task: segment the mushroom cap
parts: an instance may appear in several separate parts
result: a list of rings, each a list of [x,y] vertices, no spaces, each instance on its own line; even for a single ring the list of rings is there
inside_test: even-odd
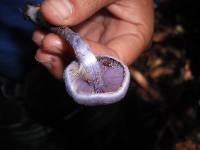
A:
[[[69,66],[65,69],[64,74],[64,79],[66,87],[66,89],[70,95],[71,95],[75,102],[79,103],[80,104],[92,106],[97,105],[104,105],[114,103],[119,101],[125,96],[129,86],[130,78],[130,73],[127,66],[115,58],[108,56],[96,56],[101,68],[102,77],[104,84],[101,90],[97,92],[95,90],[93,85],[84,78],[83,73],[80,69],[81,68],[79,63],[75,61],[69,64]]]

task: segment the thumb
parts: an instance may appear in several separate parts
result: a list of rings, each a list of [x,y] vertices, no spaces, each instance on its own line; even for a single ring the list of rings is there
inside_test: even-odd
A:
[[[41,7],[41,11],[43,15],[47,20],[50,23],[56,25],[63,25],[72,26],[80,23],[85,20],[91,16],[96,12],[105,6],[116,0],[46,0],[42,3]]]

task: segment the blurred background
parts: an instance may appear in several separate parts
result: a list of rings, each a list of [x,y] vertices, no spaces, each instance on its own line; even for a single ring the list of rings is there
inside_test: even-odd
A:
[[[63,83],[53,78],[47,71],[47,70],[35,61],[34,57],[36,46],[31,40],[32,33],[34,29],[33,25],[25,20],[21,11],[24,7],[27,1],[22,1],[1,0],[0,3],[0,150],[55,150],[78,149],[89,149],[102,150],[114,148],[119,149],[124,149],[173,150],[200,150],[200,126],[199,122],[200,92],[200,61],[198,53],[200,38],[199,10],[197,2],[184,0],[155,0],[155,33],[153,37],[152,45],[130,68],[132,78],[128,94],[121,102],[114,104],[105,106],[87,107],[75,104],[67,94]],[[34,2],[40,3],[41,0],[33,1]]]

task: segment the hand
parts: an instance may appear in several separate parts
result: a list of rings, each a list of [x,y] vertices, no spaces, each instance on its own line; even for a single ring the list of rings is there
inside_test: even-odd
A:
[[[96,54],[101,54],[110,55],[119,59],[128,65],[132,63],[150,43],[153,31],[153,4],[152,0],[45,0],[41,6],[41,12],[48,22],[54,25],[61,26],[68,26],[81,35],[88,43],[92,49]],[[56,78],[61,79],[66,65],[65,61],[67,57],[73,57],[73,51],[65,41],[54,33],[47,33],[38,30],[33,33],[33,40],[40,47],[37,51],[36,55],[36,59],[46,67]]]

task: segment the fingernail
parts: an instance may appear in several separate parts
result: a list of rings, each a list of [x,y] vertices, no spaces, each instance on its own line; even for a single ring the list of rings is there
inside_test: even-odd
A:
[[[39,46],[41,45],[41,40],[37,38],[33,37],[32,39],[35,44]]]
[[[60,1],[56,0],[50,0],[51,6],[54,10],[52,10],[56,12],[55,13],[60,17],[65,20],[66,19],[72,14],[72,4],[68,1],[70,0],[58,0]]]
[[[51,69],[52,68],[52,64],[48,63],[43,63],[43,64],[47,69]]]
[[[34,32],[32,37],[32,41],[39,46],[41,46],[42,42],[42,41],[44,38],[44,34],[42,32],[38,31]]]
[[[51,58],[48,58],[48,60],[45,60],[43,61],[38,58],[36,57],[38,56],[35,56],[35,60],[43,65],[48,69],[51,69],[52,67],[51,61],[52,62]]]
[[[38,62],[40,62],[40,61],[37,56],[35,56],[35,60]]]
[[[57,60],[56,59],[54,56],[50,56],[46,57],[42,60],[41,60],[36,56],[35,55],[35,60],[38,62],[43,64],[48,63],[53,63]]]

